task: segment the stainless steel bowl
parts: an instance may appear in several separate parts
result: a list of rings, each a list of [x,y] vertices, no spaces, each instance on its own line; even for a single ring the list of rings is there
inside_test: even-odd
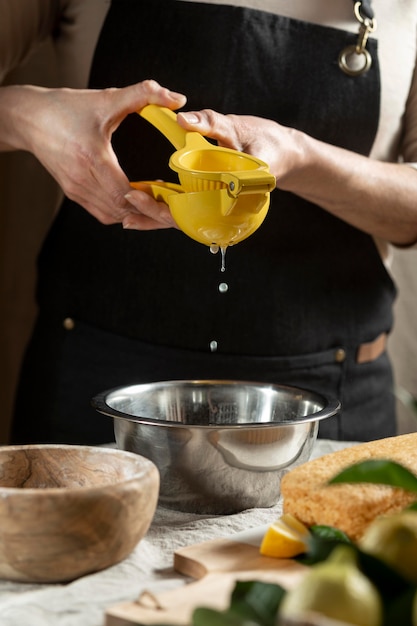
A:
[[[195,513],[227,514],[255,507],[268,507],[277,503],[280,493],[280,479],[285,472],[308,459],[317,435],[320,420],[332,417],[340,411],[340,403],[309,391],[288,386],[238,381],[213,380],[177,381],[173,380],[123,387],[103,392],[92,399],[93,406],[100,412],[113,418],[116,442],[120,449],[134,452],[153,460],[160,472],[160,491],[159,502],[162,506]]]

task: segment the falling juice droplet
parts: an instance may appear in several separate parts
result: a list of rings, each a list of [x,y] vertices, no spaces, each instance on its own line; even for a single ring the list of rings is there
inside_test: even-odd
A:
[[[218,288],[220,293],[226,293],[228,290],[228,284],[223,282],[219,284]]]
[[[226,269],[225,258],[227,247],[228,246],[223,246],[225,247],[221,247],[221,272],[225,272]]]
[[[211,253],[216,255],[219,250],[219,246],[216,244],[211,244],[210,248],[209,248]]]

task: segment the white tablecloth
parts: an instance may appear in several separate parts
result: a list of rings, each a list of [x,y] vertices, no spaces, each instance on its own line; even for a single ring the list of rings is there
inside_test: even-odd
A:
[[[172,566],[173,552],[178,548],[215,538],[229,536],[234,533],[270,523],[281,514],[281,502],[274,507],[266,509],[254,509],[227,516],[200,516],[158,508],[149,531],[130,556],[121,563],[101,572],[81,578],[69,584],[58,585],[22,584],[0,580],[0,626],[104,626],[106,609],[119,603],[135,600],[145,589],[156,594],[179,585],[185,584],[186,579],[174,571]],[[318,439],[313,452],[313,458],[352,444]]]

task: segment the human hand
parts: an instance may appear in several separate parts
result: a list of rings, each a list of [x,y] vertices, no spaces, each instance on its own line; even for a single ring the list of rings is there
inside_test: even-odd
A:
[[[182,106],[186,100],[185,96],[172,92],[150,80],[120,89],[88,90],[50,89],[28,86],[9,88],[14,90],[9,96],[9,104],[14,111],[10,129],[0,128],[0,143],[2,147],[22,149],[32,152],[56,180],[68,197],[81,205],[103,224],[122,223],[125,228],[145,230],[175,226],[167,205],[156,201],[143,191],[131,189],[129,182],[118,162],[111,144],[111,136],[125,117],[151,103],[174,109]]]
[[[271,120],[253,116],[237,115],[223,115],[212,110],[207,109],[193,112],[181,112],[177,114],[178,123],[186,130],[199,132],[203,135],[216,140],[219,146],[233,149],[250,154],[266,162],[269,166],[271,173],[278,177],[282,175],[286,167],[290,167],[290,156],[292,148],[292,141],[288,133],[292,130],[283,127]],[[286,166],[283,166],[283,158],[286,158]]]
[[[299,130],[281,125],[271,120],[252,116],[236,115],[223,115],[211,110],[177,113],[177,121],[186,131],[195,131],[217,141],[219,145],[251,154],[265,161],[269,166],[270,171],[276,178],[276,185],[279,189],[293,193],[319,206],[341,220],[378,239],[389,241],[396,245],[406,246],[414,245],[417,240],[417,177],[415,169],[407,164],[382,162],[319,140]],[[397,211],[392,211],[394,205]]]

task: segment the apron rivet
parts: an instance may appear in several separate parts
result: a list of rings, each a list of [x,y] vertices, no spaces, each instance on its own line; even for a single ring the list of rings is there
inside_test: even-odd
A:
[[[334,357],[336,362],[340,363],[346,360],[346,351],[342,348],[338,348],[335,352]]]
[[[68,317],[63,320],[63,327],[67,330],[73,330],[75,326],[75,323],[73,319],[69,317]]]

